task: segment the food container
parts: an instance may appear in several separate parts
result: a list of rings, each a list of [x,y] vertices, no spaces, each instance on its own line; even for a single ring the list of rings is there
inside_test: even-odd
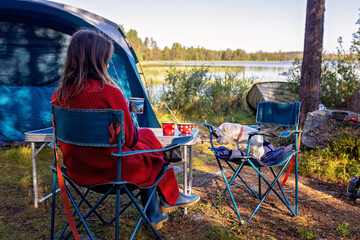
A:
[[[185,134],[189,134],[194,128],[194,123],[178,123],[178,127],[179,131]]]
[[[129,98],[129,109],[131,113],[142,114],[144,109],[144,98],[138,98],[133,97]]]
[[[175,123],[173,122],[164,122],[162,123],[163,135],[174,135],[175,131]]]

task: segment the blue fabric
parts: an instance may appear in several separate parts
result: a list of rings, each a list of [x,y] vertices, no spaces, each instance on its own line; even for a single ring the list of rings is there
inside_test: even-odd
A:
[[[119,110],[103,109],[96,110],[78,109],[63,108],[58,106],[53,105],[53,113],[55,122],[56,136],[57,140],[66,143],[83,146],[108,147],[113,146],[117,146],[117,144],[110,144],[109,140],[111,137],[109,129],[110,124],[114,122],[119,123],[121,128],[118,137],[121,141],[121,145],[125,142],[125,138],[123,129],[124,123],[123,111]]]
[[[239,157],[244,156],[247,154],[241,151],[232,149],[230,150],[223,146],[220,146],[220,147],[215,150],[217,151],[214,151],[215,156],[216,156],[222,159],[228,159],[226,160],[238,158]]]
[[[51,126],[51,109],[50,98],[59,84],[60,72],[65,60],[66,49],[72,34],[78,29],[83,27],[95,29],[103,33],[113,40],[115,49],[112,59],[114,66],[110,66],[109,71],[110,76],[115,80],[126,98],[135,97],[145,98],[145,106],[143,114],[134,115],[140,127],[161,127],[148,99],[136,66],[137,58],[131,46],[127,44],[127,40],[118,25],[96,15],[77,8],[66,8],[61,4],[47,1],[13,0],[0,0],[0,38],[3,39],[0,50],[0,141],[24,141],[24,133],[30,131]]]
[[[0,141],[7,141],[24,140],[24,132],[49,127],[51,126],[51,108],[50,99],[56,88],[57,87],[42,87],[20,86],[0,86]]]
[[[264,154],[261,158],[260,160],[261,164],[263,164],[267,166],[270,166],[275,164],[280,160],[288,153],[292,150],[293,146],[293,144],[291,144],[285,147],[281,147],[277,149],[272,144],[266,140],[265,139],[263,144],[264,150]],[[214,150],[215,157],[216,156],[222,159],[229,160],[240,158],[246,155],[246,153],[239,150],[232,149],[230,150],[223,146],[218,147],[215,152]]]
[[[138,122],[140,127],[146,127],[157,128],[161,127],[152,108],[148,97],[146,93],[139,74],[137,70],[135,62],[128,58],[128,61],[124,61],[124,59],[119,56],[114,54],[110,63],[109,72],[110,76],[115,80],[117,84],[123,92],[125,98],[128,99],[131,97],[135,97],[144,98],[144,114],[134,114],[133,117],[135,122]],[[114,64],[114,67],[111,65]]]
[[[260,160],[263,164],[270,166],[275,164],[284,157],[287,153],[291,151],[293,147],[293,144],[291,144],[285,147],[281,147],[275,150],[270,150],[264,153]]]
[[[269,102],[259,102],[257,110],[257,114],[256,121],[259,124],[271,124],[283,126],[295,126],[299,124],[299,119],[300,107],[301,105],[299,101],[292,103]]]

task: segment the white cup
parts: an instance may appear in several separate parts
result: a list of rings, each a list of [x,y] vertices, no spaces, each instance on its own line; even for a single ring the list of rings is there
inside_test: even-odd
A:
[[[129,98],[129,109],[131,113],[142,114],[144,110],[144,98],[140,98],[133,97]]]

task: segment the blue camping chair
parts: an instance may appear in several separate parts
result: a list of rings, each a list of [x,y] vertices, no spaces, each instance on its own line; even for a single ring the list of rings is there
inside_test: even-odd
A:
[[[299,128],[300,102],[297,101],[293,103],[263,102],[258,102],[256,121],[258,125],[250,126],[259,130],[249,133],[247,153],[242,156],[237,156],[234,158],[223,157],[215,153],[225,147],[215,148],[213,141],[213,136],[217,138],[216,129],[215,127],[206,123],[202,123],[210,132],[210,148],[214,153],[223,178],[226,185],[226,187],[221,196],[219,201],[214,205],[219,205],[220,201],[228,191],[229,193],[236,213],[241,224],[246,223],[241,217],[234,198],[231,188],[236,178],[240,179],[251,192],[253,196],[260,200],[259,202],[246,222],[249,223],[261,206],[264,201],[272,190],[280,200],[289,210],[292,216],[298,215],[298,153],[300,152],[299,137],[301,136]],[[258,135],[273,137],[288,137],[295,133],[295,150],[292,150],[270,165],[263,162],[250,154],[251,144],[251,137]],[[293,158],[295,166],[295,212],[293,209],[279,181],[281,175],[289,164]],[[249,166],[253,168],[258,175],[258,194],[254,191],[240,174],[244,166]],[[273,134],[269,131],[261,131],[263,124],[284,127],[288,130],[278,135]],[[225,175],[222,164],[222,161],[226,163],[234,173],[232,177],[228,179]],[[269,168],[274,178],[270,182],[262,173],[260,168]],[[264,194],[262,194],[261,187],[261,179],[265,182],[268,187]],[[276,175],[274,168],[280,168],[280,170]],[[275,184],[279,185],[276,190]],[[280,190],[281,194],[277,191]]]
[[[82,146],[97,147],[117,147],[118,151],[112,154],[117,157],[117,179],[109,183],[92,186],[78,186],[66,173],[66,169],[58,166],[56,144],[54,144],[54,163],[51,167],[53,171],[52,211],[51,220],[51,239],[54,239],[55,213],[55,204],[56,182],[57,176],[65,180],[65,187],[68,198],[72,204],[73,208],[72,216],[77,215],[80,220],[76,225],[76,229],[82,225],[91,239],[95,239],[86,220],[94,213],[103,225],[111,225],[115,220],[115,239],[119,239],[119,217],[129,206],[133,204],[140,214],[140,215],[130,239],[133,239],[143,218],[158,239],[162,239],[151,223],[146,215],[146,211],[152,197],[156,192],[157,185],[164,175],[172,166],[168,165],[164,166],[153,185],[146,187],[140,187],[132,183],[126,182],[121,180],[121,157],[145,153],[162,151],[168,153],[168,161],[178,161],[182,159],[173,157],[173,155],[178,148],[192,139],[192,135],[173,139],[172,143],[160,149],[122,152],[121,147],[125,141],[124,130],[123,132],[124,120],[123,111],[107,109],[91,110],[65,108],[53,105],[52,108],[53,113],[54,137],[54,142],[60,141],[66,143]],[[102,216],[97,209],[109,195],[116,194],[116,206],[115,217],[107,221]],[[136,193],[139,189],[150,190],[151,193],[144,207],[141,207],[137,199],[140,193]],[[95,192],[103,194],[95,204],[91,204],[87,197],[90,192]],[[126,194],[131,200],[120,210],[120,194]],[[57,238],[58,239],[62,238],[67,230],[69,223],[68,221],[61,231]],[[86,213],[81,213],[83,202],[87,205],[90,210]],[[63,238],[66,239],[71,235],[71,231]],[[78,196],[77,198],[73,196],[74,191]],[[84,193],[79,189],[85,188]],[[75,199],[80,198],[77,203]],[[62,175],[57,175],[60,171]]]

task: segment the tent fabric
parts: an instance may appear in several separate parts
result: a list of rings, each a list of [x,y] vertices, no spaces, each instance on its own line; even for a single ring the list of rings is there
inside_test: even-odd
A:
[[[141,127],[160,127],[144,88],[136,64],[138,60],[131,46],[118,25],[106,19],[89,12],[71,6],[43,0],[0,0],[0,141],[24,141],[24,132],[44,128],[51,126],[51,107],[50,100],[53,93],[59,84],[60,76],[60,71],[65,61],[66,49],[74,32],[83,27],[95,29],[113,40],[115,50],[110,63],[109,74],[114,79],[126,98],[135,97],[145,98],[144,113],[133,116],[135,122]]]

